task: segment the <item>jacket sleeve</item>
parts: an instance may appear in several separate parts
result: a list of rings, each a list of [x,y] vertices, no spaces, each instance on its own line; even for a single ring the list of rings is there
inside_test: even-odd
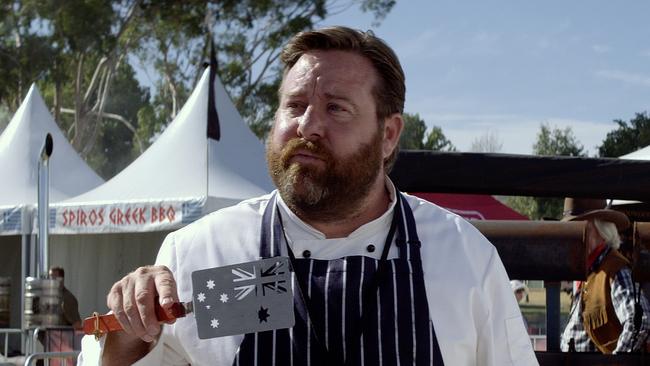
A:
[[[618,271],[612,283],[610,293],[613,305],[617,316],[623,328],[618,340],[614,353],[638,351],[643,348],[646,339],[650,331],[650,306],[647,299],[639,287],[636,294],[639,298],[642,311],[643,312],[639,329],[635,329],[634,321],[635,313],[635,303],[634,299],[635,291],[630,269],[625,267]]]
[[[488,365],[538,365],[530,339],[525,329],[522,315],[510,286],[509,281],[503,265],[495,248],[486,268],[483,278],[482,289],[488,313],[487,317],[479,328],[478,351],[477,359],[483,364]]]

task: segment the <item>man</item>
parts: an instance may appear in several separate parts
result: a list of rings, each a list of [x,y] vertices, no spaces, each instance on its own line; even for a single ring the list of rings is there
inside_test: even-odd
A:
[[[157,266],[140,268],[114,285],[106,301],[126,331],[104,337],[98,346],[91,340],[84,340],[83,362],[98,363],[100,350],[104,365],[127,365],[139,359],[138,365],[292,365],[528,365],[537,364],[506,274],[495,249],[475,228],[462,219],[434,205],[396,191],[387,176],[394,159],[403,125],[402,115],[405,93],[404,74],[393,51],[371,33],[363,33],[340,26],[297,34],[283,50],[284,75],[279,92],[280,102],[267,144],[267,161],[277,192],[217,212],[167,237],[158,256]],[[191,272],[196,270],[245,262],[279,255],[291,257],[294,281],[295,327],[199,341],[194,319],[183,318],[161,329],[153,312],[155,295],[163,308],[168,309],[173,302],[192,299]]]
[[[592,352],[599,351],[605,354],[640,351],[644,345],[650,329],[650,307],[644,295],[639,297],[639,307],[635,310],[635,294],[641,290],[633,283],[629,262],[618,250],[620,243],[619,231],[625,230],[631,224],[625,214],[606,208],[606,200],[590,199],[578,199],[566,198],[563,221],[586,221],[587,269],[588,273],[587,280],[578,284],[567,326],[562,336],[561,347],[563,351],[575,350],[579,352]]]
[[[520,280],[511,280],[510,282],[511,288],[515,296],[517,303],[521,303],[523,299],[527,294],[528,290],[527,286]],[[526,316],[522,313],[523,320],[525,329],[528,331],[528,322]]]
[[[72,326],[76,329],[81,329],[81,320],[78,308],[78,302],[75,297],[64,285],[62,293],[63,297],[62,308],[64,324]],[[49,278],[54,279],[61,279],[61,282],[64,283],[65,273],[63,268],[59,267],[53,267],[49,269]]]
[[[518,280],[511,280],[510,282],[511,288],[513,292],[518,303],[522,303],[521,302],[525,295],[526,296],[527,291],[527,287],[526,286],[522,281]]]

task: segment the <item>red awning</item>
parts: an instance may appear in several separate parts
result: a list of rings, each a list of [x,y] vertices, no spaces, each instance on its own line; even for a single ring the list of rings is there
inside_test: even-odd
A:
[[[488,220],[529,220],[526,216],[520,214],[497,200],[493,196],[487,195],[464,194],[428,193],[410,193],[413,195],[434,203],[451,211],[467,219]]]

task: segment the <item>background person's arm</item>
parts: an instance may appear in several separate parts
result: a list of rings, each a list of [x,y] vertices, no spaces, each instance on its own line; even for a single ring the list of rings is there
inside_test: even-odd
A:
[[[634,315],[635,317],[633,283],[630,269],[624,266],[616,275],[611,285],[611,289],[610,293],[613,307],[620,322],[623,328],[618,340],[614,353],[624,352],[641,351],[644,346],[645,340],[648,336],[650,329],[650,306],[644,294],[637,294],[640,298],[640,302],[643,313],[640,329],[634,330]]]

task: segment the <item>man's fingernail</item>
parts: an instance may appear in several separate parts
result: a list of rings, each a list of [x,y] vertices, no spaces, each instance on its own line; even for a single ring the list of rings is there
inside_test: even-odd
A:
[[[149,343],[153,341],[153,338],[149,335],[147,334],[142,337],[142,340]]]
[[[171,297],[165,297],[161,299],[160,304],[162,305],[166,305],[172,303],[173,301]]]

